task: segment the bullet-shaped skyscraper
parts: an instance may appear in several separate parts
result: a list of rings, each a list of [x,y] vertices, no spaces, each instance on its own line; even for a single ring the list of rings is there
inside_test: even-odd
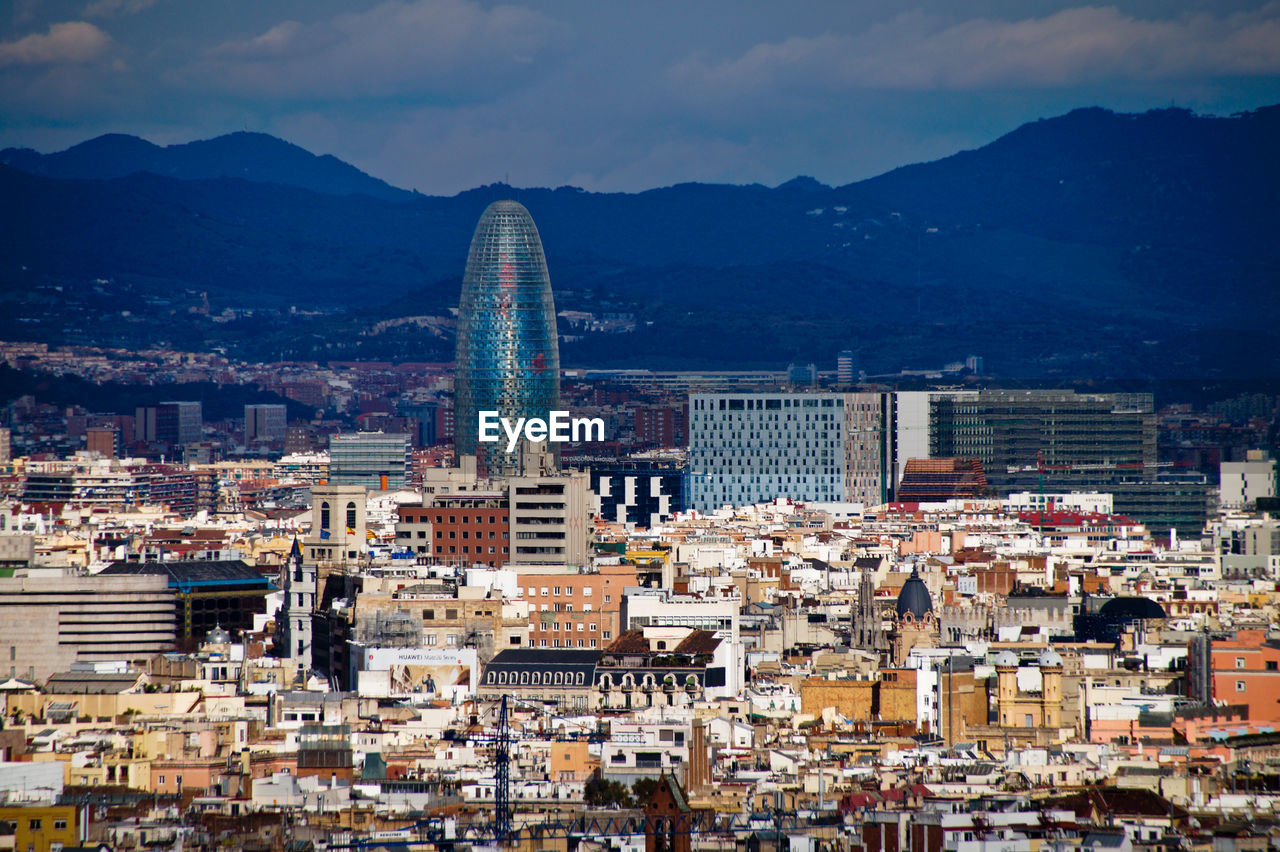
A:
[[[518,473],[520,452],[506,453],[506,438],[496,443],[478,442],[478,411],[493,410],[514,423],[518,417],[547,418],[559,405],[559,359],[555,310],[543,248],[537,228],[526,208],[516,201],[496,201],[485,210],[473,235],[462,289],[457,334],[455,392],[455,448],[457,455],[476,454],[478,468],[489,475]]]

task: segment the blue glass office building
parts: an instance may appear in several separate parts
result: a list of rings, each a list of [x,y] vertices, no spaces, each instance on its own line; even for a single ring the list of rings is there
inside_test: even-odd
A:
[[[518,472],[518,453],[506,454],[506,442],[480,443],[477,439],[479,410],[497,410],[503,418],[548,417],[548,412],[559,407],[559,360],[555,310],[546,263],[538,231],[528,211],[516,201],[497,201],[487,207],[476,228],[470,248],[461,297],[457,334],[455,389],[455,450],[458,455],[475,454],[479,470],[492,475]]]

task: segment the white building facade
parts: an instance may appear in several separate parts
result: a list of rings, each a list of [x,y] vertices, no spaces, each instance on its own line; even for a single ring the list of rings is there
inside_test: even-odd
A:
[[[846,471],[845,438],[845,393],[727,393],[690,395],[690,505],[695,510],[708,511],[725,506],[744,506],[784,497],[800,501],[834,502],[845,499]]]

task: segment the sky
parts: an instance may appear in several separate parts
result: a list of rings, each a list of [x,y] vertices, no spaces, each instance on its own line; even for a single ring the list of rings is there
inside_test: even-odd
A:
[[[0,0],[0,145],[54,151],[106,132],[130,133],[164,145],[244,130],[271,133],[319,154],[332,154],[396,186],[442,195],[501,180],[523,186],[578,186],[597,191],[638,191],[685,181],[778,184],[803,173],[836,186],[987,143],[1021,124],[1089,105],[1130,112],[1173,106],[1219,116],[1280,102],[1280,3],[1224,0],[1135,0],[1108,6],[1020,0],[794,0],[767,2],[748,0],[549,0],[512,4],[454,0]]]

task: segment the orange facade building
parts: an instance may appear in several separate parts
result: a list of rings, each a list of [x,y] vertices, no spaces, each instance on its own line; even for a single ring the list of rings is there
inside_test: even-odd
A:
[[[1248,706],[1249,719],[1280,720],[1280,643],[1268,642],[1263,629],[1240,629],[1231,640],[1213,639],[1210,650],[1210,661],[1213,698],[1228,704]]]
[[[625,589],[639,585],[634,565],[630,565],[601,566],[598,573],[579,574],[519,572],[517,582],[530,606],[529,646],[543,648],[603,649],[620,634],[619,611]]]

